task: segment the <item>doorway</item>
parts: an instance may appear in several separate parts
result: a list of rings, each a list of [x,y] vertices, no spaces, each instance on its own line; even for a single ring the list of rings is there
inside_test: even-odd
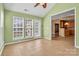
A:
[[[73,8],[71,9],[66,10],[60,13],[60,12],[58,14],[55,14],[55,15],[51,16],[51,40],[55,40],[55,38],[58,39],[56,40],[57,42],[59,41],[59,42],[61,41],[65,43],[67,42],[67,44],[70,44],[70,47],[73,47],[76,46],[76,36],[75,33],[76,33],[76,30],[75,30],[76,29],[76,25],[75,26],[76,18],[75,18],[76,14],[75,11],[77,10]],[[56,21],[55,25],[53,25],[53,22]],[[61,42],[62,46],[64,45]],[[62,39],[64,40],[62,41]],[[54,29],[54,28],[56,28]],[[57,40],[59,40],[57,41]],[[55,26],[55,27],[54,26]],[[54,36],[55,35],[55,36]],[[57,43],[58,44],[58,43]],[[68,46],[68,45],[67,45]]]

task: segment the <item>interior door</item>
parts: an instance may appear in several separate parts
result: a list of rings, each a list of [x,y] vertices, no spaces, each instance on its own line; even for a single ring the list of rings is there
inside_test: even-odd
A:
[[[34,36],[34,38],[40,38],[41,36],[41,20],[34,20],[34,25],[33,23],[34,27],[33,31],[35,32],[33,32]]]
[[[55,34],[58,35],[59,35],[59,24],[55,24]]]

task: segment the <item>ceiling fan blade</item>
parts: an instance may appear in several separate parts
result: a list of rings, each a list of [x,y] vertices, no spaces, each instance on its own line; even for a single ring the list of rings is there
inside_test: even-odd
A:
[[[36,3],[36,5],[34,7],[38,6],[40,3]]]
[[[42,4],[43,8],[45,8],[47,7],[47,2],[46,4],[45,2],[43,6]]]

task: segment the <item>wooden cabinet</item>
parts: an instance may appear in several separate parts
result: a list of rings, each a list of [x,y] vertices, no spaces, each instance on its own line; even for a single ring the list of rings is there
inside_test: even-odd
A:
[[[73,36],[74,34],[74,30],[72,29],[65,29],[65,36]]]
[[[65,22],[66,23],[68,23],[67,27],[74,27],[74,15],[70,16],[66,16],[61,18],[63,19],[60,19],[60,28],[66,28]]]
[[[74,17],[70,18],[67,19],[66,17],[67,20],[60,20],[60,28],[64,28],[64,30],[65,36],[69,36],[74,35],[74,29],[75,31],[74,27],[75,28],[74,24],[75,26],[74,21],[72,18]]]

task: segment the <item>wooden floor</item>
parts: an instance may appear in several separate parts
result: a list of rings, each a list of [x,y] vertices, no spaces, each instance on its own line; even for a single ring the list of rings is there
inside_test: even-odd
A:
[[[79,53],[79,49],[76,50],[76,48],[74,48],[73,44],[74,46],[73,41],[74,43],[73,39],[75,38],[71,37],[65,38],[59,37],[57,38],[55,38],[52,40],[40,39],[26,42],[24,42],[16,44],[9,45],[5,46],[4,50],[2,54],[4,56],[55,56],[59,55],[57,56],[64,55],[62,56],[66,55],[70,56],[71,55],[78,55],[77,50]]]

